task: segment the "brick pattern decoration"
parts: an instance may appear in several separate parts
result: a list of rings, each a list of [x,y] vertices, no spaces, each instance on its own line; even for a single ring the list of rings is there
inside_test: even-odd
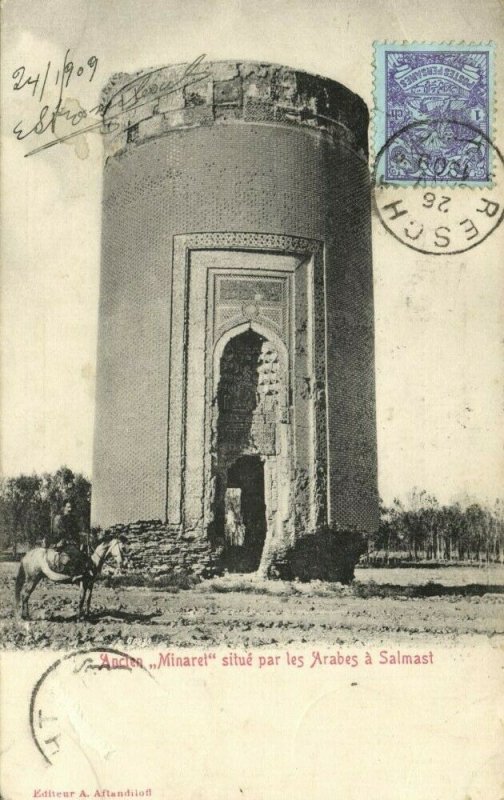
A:
[[[110,118],[131,82],[139,78],[147,101],[130,112],[118,112],[116,132],[104,137],[107,153],[104,180],[95,449],[93,476],[93,522],[105,528],[118,524],[133,539],[138,569],[199,568],[215,559],[205,538],[166,524],[167,484],[175,485],[179,478],[166,456],[180,446],[191,425],[175,395],[177,381],[185,375],[187,351],[181,321],[182,340],[172,342],[173,315],[188,313],[185,261],[196,248],[297,256],[295,298],[287,319],[272,303],[258,310],[272,329],[295,331],[294,356],[299,368],[292,388],[297,401],[296,436],[316,451],[316,480],[302,467],[295,476],[296,492],[311,496],[310,507],[328,510],[315,523],[352,531],[373,531],[378,515],[375,406],[370,191],[366,152],[367,109],[361,100],[335,82],[274,65],[231,63],[210,66],[203,82],[182,86],[157,100],[149,94],[155,75],[147,69],[132,76],[116,76],[104,92]],[[157,73],[159,95],[162,82],[182,80],[186,67],[165,68]],[[228,324],[222,315],[204,336],[219,337]],[[316,441],[310,441],[308,413],[311,402],[316,414]],[[310,306],[323,324],[313,330],[304,310]],[[301,535],[308,527],[303,516],[294,522]],[[204,292],[200,300],[209,307],[215,300]],[[197,349],[207,346],[206,338],[193,342]],[[188,493],[190,508],[201,514]],[[187,441],[191,453],[195,438]]]
[[[174,132],[171,136],[144,144],[119,159],[110,160],[105,170],[93,491],[93,522],[102,526],[141,519],[166,518],[168,415],[183,410],[170,394],[170,339],[172,307],[179,310],[181,300],[171,290],[174,247],[240,248],[260,251],[299,252],[319,241],[323,269],[317,272],[319,287],[315,293],[324,307],[327,344],[317,339],[317,367],[327,372],[326,410],[329,469],[319,468],[321,481],[329,479],[329,521],[373,530],[377,517],[376,460],[376,431],[374,397],[373,310],[370,232],[369,179],[365,165],[327,143],[316,142],[302,130],[229,126],[220,130],[209,128]],[[303,330],[302,316],[295,318],[296,329]],[[320,391],[312,383],[301,391]],[[309,476],[299,474],[299,483],[302,487]],[[191,229],[204,233],[180,235]],[[170,429],[181,431],[174,419]]]

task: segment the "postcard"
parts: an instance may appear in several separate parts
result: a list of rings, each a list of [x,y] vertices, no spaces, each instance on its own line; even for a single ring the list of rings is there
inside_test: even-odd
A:
[[[2,334],[0,523],[2,794],[5,800],[107,798],[170,800],[369,800],[501,800],[503,795],[504,463],[502,458],[504,126],[502,104],[503,13],[494,3],[319,0],[189,0],[47,0],[2,0]]]

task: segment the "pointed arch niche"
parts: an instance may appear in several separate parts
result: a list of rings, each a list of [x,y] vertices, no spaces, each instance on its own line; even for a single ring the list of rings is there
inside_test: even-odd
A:
[[[207,233],[174,237],[171,317],[166,520],[184,531],[205,534],[225,544],[250,541],[244,560],[255,569],[262,553],[277,537],[290,542],[297,532],[314,530],[327,521],[327,445],[323,252],[317,241],[271,234]],[[253,512],[251,497],[256,496],[257,513]],[[266,529],[260,519],[263,503]]]

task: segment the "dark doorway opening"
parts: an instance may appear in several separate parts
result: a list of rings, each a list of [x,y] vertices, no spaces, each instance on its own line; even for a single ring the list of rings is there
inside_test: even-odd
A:
[[[225,518],[226,536],[225,558],[227,570],[234,572],[255,572],[259,567],[267,531],[264,483],[264,465],[258,455],[244,455],[236,460],[227,470],[226,507]]]

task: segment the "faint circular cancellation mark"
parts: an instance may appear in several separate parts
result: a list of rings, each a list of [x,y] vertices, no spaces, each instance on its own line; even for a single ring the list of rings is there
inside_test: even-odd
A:
[[[157,683],[140,658],[135,658],[121,651],[104,647],[85,649],[72,652],[58,659],[43,673],[32,691],[30,705],[30,727],[35,744],[47,763],[51,764],[73,756],[77,750],[82,755],[86,750],[98,752],[101,757],[107,758],[120,749],[126,720],[121,720],[121,707],[114,698],[126,699],[128,726],[135,715],[134,702],[136,697],[141,699],[141,705],[137,711],[142,717],[146,712],[150,699],[154,702],[152,690]]]
[[[396,239],[417,252],[432,255],[453,255],[465,252],[479,245],[493,233],[504,217],[504,159],[498,147],[479,129],[457,120],[443,120],[437,119],[410,123],[391,136],[377,154],[372,175],[374,208],[384,228]],[[474,181],[475,164],[486,158],[488,182]],[[449,146],[450,142],[455,142],[457,146]]]

